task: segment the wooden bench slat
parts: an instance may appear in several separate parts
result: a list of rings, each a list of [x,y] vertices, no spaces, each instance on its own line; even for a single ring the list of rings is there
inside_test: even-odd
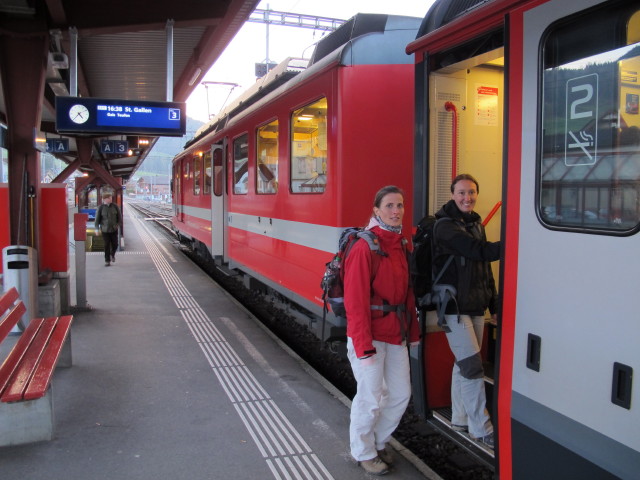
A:
[[[0,343],[4,340],[22,316],[26,310],[23,302],[21,300],[17,305],[13,305],[19,300],[19,294],[16,288],[12,287],[0,297]],[[10,312],[4,316],[7,311]]]
[[[57,317],[55,329],[52,334],[43,355],[23,396],[24,400],[31,400],[43,397],[46,393],[47,389],[60,354],[68,335],[73,317],[71,316]],[[45,319],[47,321],[53,319]]]
[[[6,310],[15,303],[15,301],[19,298],[19,294],[16,288],[12,286],[12,288],[2,294],[0,298],[0,312],[4,312]]]
[[[20,302],[12,308],[9,312],[0,322],[0,343],[6,338],[13,328],[19,321],[27,310],[23,302]]]
[[[44,319],[43,323],[19,365],[1,398],[1,402],[13,402],[22,400],[24,392],[43,354],[45,346],[48,342],[55,325],[56,316],[48,319]]]
[[[15,372],[32,342],[43,322],[45,320],[41,318],[31,321],[16,343],[8,356],[0,367],[0,395],[3,393],[9,382],[14,372]]]

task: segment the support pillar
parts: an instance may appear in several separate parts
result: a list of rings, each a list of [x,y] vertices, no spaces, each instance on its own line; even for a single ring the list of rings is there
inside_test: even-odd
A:
[[[20,36],[0,35],[0,56],[2,81],[7,117],[7,138],[9,181],[10,227],[11,245],[28,245],[38,250],[38,201],[40,178],[40,156],[34,145],[34,132],[39,130],[41,117],[49,44],[49,36],[45,33]]]

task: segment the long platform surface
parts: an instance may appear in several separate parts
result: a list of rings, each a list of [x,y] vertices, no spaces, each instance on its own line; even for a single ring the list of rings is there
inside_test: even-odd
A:
[[[56,371],[53,380],[55,439],[49,442],[0,448],[0,472],[4,479],[52,480],[149,479],[248,479],[350,479],[369,478],[350,457],[348,441],[349,401],[325,383],[305,363],[289,352],[256,320],[129,207],[125,206],[125,249],[116,255],[116,263],[105,268],[103,252],[86,253],[88,311],[76,311],[72,332],[73,367]],[[406,479],[440,478],[395,442],[396,464],[387,478]],[[71,255],[71,305],[75,305],[75,260]]]

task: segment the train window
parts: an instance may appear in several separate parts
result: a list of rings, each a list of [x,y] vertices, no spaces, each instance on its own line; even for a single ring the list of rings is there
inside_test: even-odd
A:
[[[320,193],[325,191],[327,178],[327,99],[323,98],[313,103],[294,111],[291,116],[291,189],[292,193]]]
[[[244,134],[233,141],[233,152],[234,184],[233,194],[247,194],[248,190],[248,134]]]
[[[202,153],[200,153],[193,157],[193,191],[194,195],[200,195],[201,189],[201,161],[202,161],[201,157]]]
[[[180,163],[176,163],[174,167],[174,179],[173,186],[174,184],[174,189],[173,193],[177,200],[177,194],[179,194],[181,189],[181,182],[180,167]]]
[[[214,146],[212,151],[213,161],[213,178],[214,182],[213,186],[214,196],[221,196],[223,193],[224,178],[223,151],[222,147]]]
[[[257,158],[256,178],[257,194],[272,194],[277,193],[278,187],[278,121],[276,120],[257,129],[256,147],[257,151],[256,160]]]
[[[203,184],[202,189],[204,195],[211,195],[212,168],[212,158],[211,151],[206,151],[203,156]]]
[[[624,12],[611,9],[576,18],[574,22],[563,23],[549,32],[543,44],[541,143],[539,165],[539,213],[542,220],[550,226],[593,232],[629,233],[638,227],[640,222],[640,113],[638,105],[640,89],[640,43],[632,43],[640,41],[640,10],[630,11]]]

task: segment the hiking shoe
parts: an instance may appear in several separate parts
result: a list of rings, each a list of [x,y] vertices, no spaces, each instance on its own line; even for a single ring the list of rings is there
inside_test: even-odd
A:
[[[485,436],[477,438],[476,441],[492,449],[494,449],[494,434],[493,432]]]
[[[392,452],[386,447],[385,448],[381,450],[377,450],[378,456],[381,460],[389,466],[393,465],[394,459]]]
[[[383,461],[379,457],[375,457],[375,458],[368,460],[358,462],[358,465],[362,467],[366,472],[375,475],[385,475],[389,470],[389,466]]]
[[[463,425],[451,424],[451,429],[454,431],[459,432],[468,433],[468,427],[467,425]]]

